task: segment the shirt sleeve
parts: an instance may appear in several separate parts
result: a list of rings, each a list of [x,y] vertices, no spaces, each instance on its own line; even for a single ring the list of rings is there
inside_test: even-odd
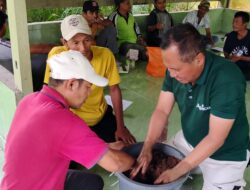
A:
[[[62,143],[60,150],[60,154],[70,160],[74,160],[76,162],[81,164],[89,169],[90,168],[94,166],[104,155],[108,150],[108,145],[101,139],[83,122],[76,119],[73,123],[70,130],[69,130]]]
[[[147,20],[147,26],[153,26],[157,24],[157,20],[156,15],[153,10],[148,17]]]
[[[8,41],[4,41],[0,39],[0,60],[10,60],[12,59],[11,46],[10,42]]]
[[[182,23],[188,23],[193,24],[193,21],[191,20],[193,20],[191,15],[193,14],[190,12],[188,13],[187,14],[185,18],[184,18]]]
[[[138,24],[137,23],[136,21],[134,25],[135,32],[137,36],[141,36],[142,35]]]
[[[109,65],[107,68],[109,69],[107,69],[105,77],[109,80],[109,84],[108,85],[110,86],[115,85],[120,83],[120,77],[116,63],[114,55],[108,50],[107,51],[107,57],[111,57],[107,60]]]
[[[216,116],[227,119],[235,119],[242,108],[242,106],[245,106],[244,102],[245,94],[245,86],[243,82],[232,82],[228,83],[225,83],[220,85],[216,85],[211,95],[211,113]]]
[[[162,87],[163,92],[164,91],[168,91],[173,92],[173,78],[170,77],[170,74],[168,70],[166,70],[166,72]]]
[[[210,28],[210,22],[208,14],[207,13],[204,17],[204,27],[206,28]]]
[[[223,49],[223,51],[229,54],[231,53],[230,43],[231,39],[230,40],[230,36],[229,34],[226,38]]]

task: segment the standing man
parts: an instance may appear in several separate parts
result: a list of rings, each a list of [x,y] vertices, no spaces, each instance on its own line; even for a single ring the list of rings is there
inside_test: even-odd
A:
[[[247,27],[247,26],[249,22],[249,14],[246,12],[240,11],[235,13],[232,25],[233,29],[233,31],[228,34],[227,35],[226,40],[224,46],[224,54],[226,58],[236,63],[244,74],[246,79],[250,81],[250,31]]]
[[[202,28],[204,28],[205,29],[207,42],[212,45],[214,44],[214,40],[211,35],[210,26],[210,22],[209,17],[207,13],[209,12],[210,5],[209,1],[205,0],[202,0],[198,6],[198,10],[196,10],[189,12],[186,16],[183,21],[183,23],[187,23],[187,22],[191,24],[198,30]]]
[[[5,148],[5,162],[3,167],[4,175],[3,179],[0,185],[0,190],[26,190],[30,189],[49,190],[101,190],[103,187],[103,182],[100,176],[83,171],[67,170],[71,159],[89,168],[97,164],[109,171],[124,171],[130,168],[134,161],[130,156],[118,150],[110,149],[104,141],[97,137],[81,119],[70,111],[69,108],[79,108],[91,92],[91,85],[103,86],[107,85],[108,80],[96,74],[87,59],[80,53],[76,51],[67,51],[52,57],[48,62],[51,69],[50,77],[48,86],[44,85],[41,91],[29,95],[22,99],[18,106],[9,131]]]
[[[97,46],[106,47],[110,49],[116,57],[119,51],[116,36],[117,35],[116,30],[113,24],[110,20],[106,19],[103,18],[99,13],[99,7],[98,3],[94,0],[88,0],[83,3],[82,15],[87,21],[88,22],[92,32],[92,35],[95,40]]]
[[[205,44],[202,37],[196,29],[190,24],[186,23],[172,28],[164,35],[161,46],[164,63],[168,69],[162,88],[155,111],[153,113],[149,125],[149,127],[142,151],[138,159],[138,165],[131,174],[133,178],[140,169],[144,173],[152,157],[151,153],[152,147],[157,141],[168,122],[168,119],[176,101],[180,110],[181,118],[182,130],[175,135],[172,141],[174,146],[187,156],[173,168],[165,171],[156,179],[155,183],[166,183],[174,181],[189,171],[199,166],[202,172],[204,181],[203,190],[217,190],[221,189],[226,190],[242,189],[246,184],[244,178],[244,174],[249,158],[248,143],[249,145],[249,126],[246,114],[245,96],[246,88],[246,83],[244,77],[236,65],[225,59],[210,52],[205,51]]]
[[[104,88],[94,85],[91,87],[92,91],[85,103],[79,108],[71,110],[86,122],[95,133],[106,142],[113,142],[117,140],[121,140],[129,144],[135,142],[135,138],[124,125],[122,103],[122,95],[119,87],[120,79],[114,56],[109,49],[92,45],[93,40],[91,35],[92,33],[87,21],[80,15],[71,15],[64,19],[61,24],[61,30],[64,46],[53,47],[48,56],[51,57],[63,51],[74,50],[78,51],[84,55],[89,60],[95,71],[95,72],[104,77],[108,78],[109,82],[109,92],[112,100],[113,108],[108,105],[104,97]],[[49,68],[47,64],[44,82],[48,84],[49,74]],[[113,109],[114,109],[115,117],[113,114]]]

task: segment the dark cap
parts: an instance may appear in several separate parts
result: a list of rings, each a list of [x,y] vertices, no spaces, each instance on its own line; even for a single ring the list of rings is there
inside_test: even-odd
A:
[[[99,10],[99,6],[97,2],[92,0],[87,0],[89,1],[85,1],[83,4],[83,7],[82,12],[86,12],[85,13],[88,11],[94,12],[98,12]]]

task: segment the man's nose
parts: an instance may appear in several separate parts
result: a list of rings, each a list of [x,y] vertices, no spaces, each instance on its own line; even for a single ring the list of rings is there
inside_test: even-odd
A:
[[[82,42],[79,47],[80,52],[84,52],[86,48],[86,46],[84,42]]]

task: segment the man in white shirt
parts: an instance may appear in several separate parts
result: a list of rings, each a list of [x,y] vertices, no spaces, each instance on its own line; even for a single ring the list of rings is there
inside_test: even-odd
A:
[[[210,22],[208,14],[207,14],[209,10],[210,5],[209,1],[205,0],[202,0],[199,5],[197,10],[192,11],[187,14],[183,21],[183,23],[187,23],[187,22],[191,24],[198,30],[202,28],[205,28],[207,40],[209,44],[213,45],[214,44],[214,40],[212,38],[210,28]]]

